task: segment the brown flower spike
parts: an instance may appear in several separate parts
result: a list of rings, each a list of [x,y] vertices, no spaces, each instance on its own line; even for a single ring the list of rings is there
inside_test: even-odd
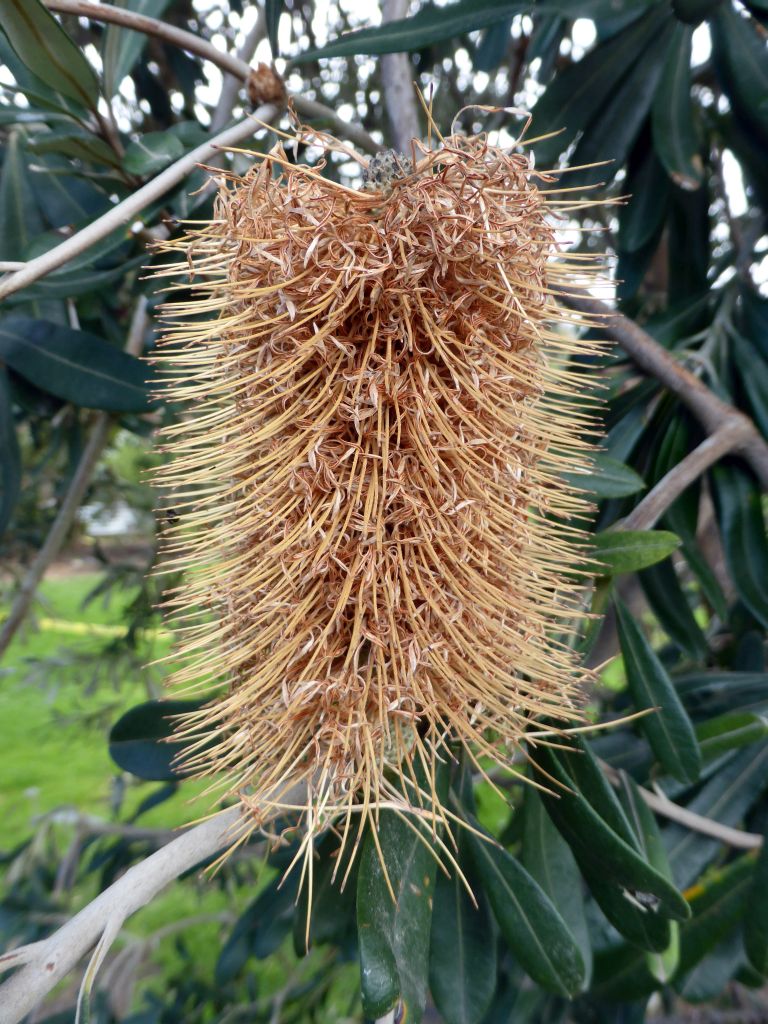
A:
[[[161,347],[166,399],[186,406],[186,417],[165,432],[171,458],[158,477],[180,517],[167,536],[165,565],[186,575],[170,601],[180,635],[174,684],[218,695],[179,726],[191,745],[187,765],[241,798],[250,830],[285,804],[299,811],[305,853],[319,830],[335,823],[344,844],[358,844],[365,823],[386,806],[435,822],[445,816],[430,779],[457,740],[478,766],[510,761],[537,715],[563,722],[574,717],[580,676],[571,647],[582,537],[567,521],[586,510],[583,498],[563,484],[562,473],[586,468],[590,419],[577,358],[595,350],[565,322],[573,318],[553,300],[552,287],[585,279],[584,256],[567,259],[559,253],[552,217],[571,207],[553,176],[534,171],[527,155],[492,147],[485,138],[451,135],[431,150],[414,143],[414,163],[394,154],[373,161],[362,191],[336,184],[315,167],[290,163],[281,148],[259,155],[246,175],[223,174],[214,218],[164,246],[182,259],[162,272],[189,271],[192,299],[166,305],[167,331]],[[295,783],[303,783],[306,796],[296,803]]]

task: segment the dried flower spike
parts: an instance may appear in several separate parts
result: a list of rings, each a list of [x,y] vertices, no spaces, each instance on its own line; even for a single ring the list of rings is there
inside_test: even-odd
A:
[[[189,271],[191,299],[166,304],[167,329],[159,358],[167,375],[166,398],[187,406],[185,419],[165,432],[170,459],[158,479],[180,517],[166,538],[165,565],[186,575],[170,602],[180,636],[173,684],[218,695],[181,723],[189,766],[243,800],[249,829],[282,804],[299,811],[306,849],[317,831],[335,822],[345,843],[358,841],[364,824],[385,805],[435,820],[444,816],[432,785],[418,785],[458,740],[473,758],[508,764],[537,715],[563,722],[577,713],[579,673],[570,645],[583,538],[568,522],[586,507],[561,476],[588,463],[590,417],[576,360],[594,349],[563,324],[570,316],[553,301],[551,286],[585,279],[584,255],[569,261],[558,252],[552,215],[567,209],[552,177],[534,171],[528,156],[491,147],[484,137],[450,136],[432,151],[415,144],[416,166],[395,154],[373,159],[362,191],[323,178],[322,169],[289,163],[281,148],[259,155],[248,174],[223,176],[214,218],[164,246],[182,259],[162,272]],[[288,794],[302,781],[307,797],[297,802]]]

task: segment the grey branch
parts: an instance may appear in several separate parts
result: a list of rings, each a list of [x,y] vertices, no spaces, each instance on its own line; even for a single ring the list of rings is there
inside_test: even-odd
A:
[[[390,132],[394,148],[406,156],[410,155],[412,140],[421,136],[417,104],[412,80],[413,70],[408,53],[392,53],[381,56],[381,74],[385,108],[390,127]],[[382,0],[382,21],[387,22],[402,19],[407,15],[409,0]]]
[[[0,1024],[18,1024],[43,998],[95,945],[112,940],[128,917],[146,904],[181,874],[225,848],[231,843],[241,814],[240,807],[233,807],[190,829],[129,870],[49,938],[15,950],[0,957],[0,969],[20,968],[0,989]]]
[[[589,317],[614,338],[640,369],[657,379],[680,399],[698,419],[709,435],[717,435],[721,444],[726,435],[718,433],[728,424],[730,445],[721,455],[728,451],[738,453],[748,462],[764,487],[768,488],[768,444],[761,436],[751,419],[735,407],[721,400],[693,374],[678,362],[641,327],[603,302],[586,294],[579,295],[558,289],[557,293],[563,303]]]

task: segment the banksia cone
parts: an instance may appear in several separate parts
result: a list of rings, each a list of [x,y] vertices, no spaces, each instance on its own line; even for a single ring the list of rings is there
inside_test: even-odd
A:
[[[166,304],[167,329],[159,359],[168,376],[164,396],[188,410],[181,422],[165,431],[170,460],[158,478],[179,516],[166,541],[166,567],[185,570],[185,582],[170,598],[180,638],[174,684],[216,693],[210,703],[181,721],[189,768],[219,781],[242,800],[250,828],[285,802],[299,812],[306,850],[317,831],[335,823],[345,844],[358,842],[364,823],[386,806],[436,820],[444,816],[432,784],[436,760],[453,756],[449,744],[462,744],[476,765],[508,764],[537,715],[563,723],[577,713],[579,674],[571,643],[583,538],[568,522],[585,511],[584,500],[563,483],[563,472],[585,468],[589,420],[576,360],[592,349],[569,326],[552,293],[584,273],[584,262],[567,261],[559,252],[553,219],[569,207],[554,177],[535,172],[527,155],[491,147],[484,137],[450,136],[434,151],[415,145],[415,163],[391,152],[371,161],[360,191],[329,180],[315,167],[292,164],[279,146],[243,176],[223,174],[214,217],[164,247],[182,258],[162,273],[188,272],[192,298]],[[288,790],[298,782],[306,786],[298,807]]]

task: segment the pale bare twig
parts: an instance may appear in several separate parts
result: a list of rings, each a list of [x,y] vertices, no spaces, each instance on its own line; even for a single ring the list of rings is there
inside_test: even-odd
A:
[[[88,440],[60,508],[43,545],[29,567],[23,578],[9,614],[0,631],[0,658],[4,653],[27,614],[39,585],[47,569],[59,552],[69,532],[107,440],[112,418],[108,412],[98,412],[93,419]],[[146,297],[141,297],[137,303],[128,333],[125,349],[129,354],[138,355],[142,350],[145,331],[148,319]]]
[[[383,55],[381,59],[381,75],[385,109],[390,127],[390,132],[394,148],[406,156],[410,154],[412,140],[421,136],[417,104],[413,84],[413,71],[409,55],[402,52]],[[399,20],[405,17],[408,12],[409,0],[382,0],[381,8],[383,23]]]
[[[220,95],[211,120],[210,131],[214,134],[222,130],[231,117],[243,80],[242,75],[235,75],[230,72],[224,72]],[[258,8],[257,20],[238,51],[237,58],[250,68],[250,62],[258,45],[266,37],[266,25],[265,8]]]
[[[667,473],[649,492],[623,521],[621,527],[627,530],[650,530],[679,496],[712,465],[727,453],[735,450],[744,437],[744,425],[741,420],[728,417],[717,430],[703,441]]]
[[[768,488],[768,446],[749,417],[717,396],[698,378],[678,362],[641,327],[603,302],[588,295],[555,289],[562,302],[590,318],[615,339],[638,367],[657,379],[680,399],[698,419],[709,434],[717,434],[725,424],[729,425],[729,434],[732,444],[727,450],[739,454],[748,462],[763,485]]]
[[[12,951],[0,957],[0,969],[20,968],[0,989],[0,1024],[18,1024],[97,942],[104,952],[127,918],[147,903],[172,881],[230,844],[241,814],[239,806],[226,810],[187,831],[129,870],[49,938]]]
[[[45,0],[46,6],[53,11],[76,14],[96,20],[120,25],[161,39],[211,62],[223,70],[244,82],[248,80],[252,70],[249,64],[238,56],[219,50],[208,41],[192,33],[161,21],[135,12],[90,0]],[[302,116],[321,118],[327,121],[334,131],[347,138],[365,152],[375,153],[380,146],[361,127],[344,121],[330,108],[321,103],[296,95],[292,101],[297,112]]]

